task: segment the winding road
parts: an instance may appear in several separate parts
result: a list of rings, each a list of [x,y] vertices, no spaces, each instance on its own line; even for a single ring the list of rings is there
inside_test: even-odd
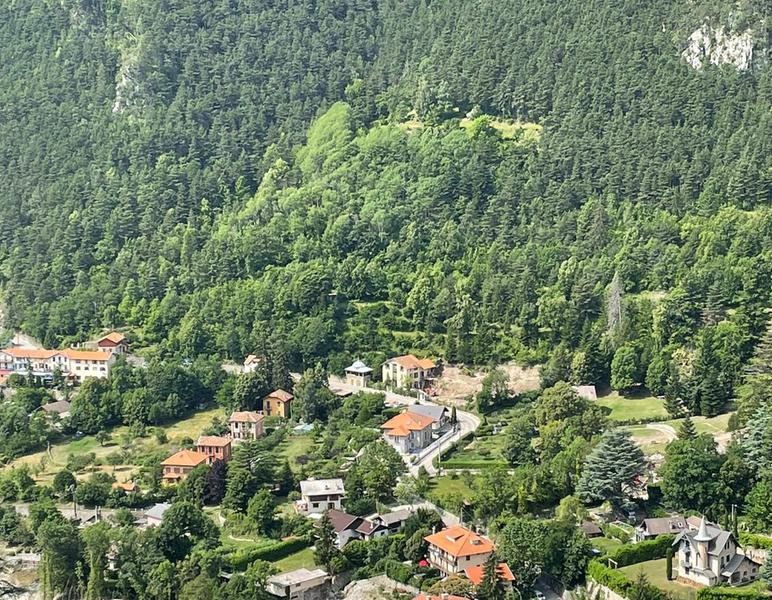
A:
[[[439,453],[441,448],[445,448],[468,433],[476,430],[480,425],[481,421],[477,416],[469,412],[463,411],[456,408],[457,425],[455,430],[445,434],[439,439],[434,441],[418,455],[404,456],[409,467],[410,474],[414,476],[418,474],[419,468],[424,467],[430,476],[437,476],[437,469],[432,462]],[[434,406],[439,404],[391,392],[368,387],[360,387],[347,384],[342,378],[331,376],[330,381],[331,387],[347,391],[356,392],[361,391],[385,394],[387,404],[406,406],[420,404]],[[412,456],[419,457],[414,462],[410,460]]]

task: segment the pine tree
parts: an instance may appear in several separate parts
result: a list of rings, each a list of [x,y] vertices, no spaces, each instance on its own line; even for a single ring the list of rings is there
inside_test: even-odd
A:
[[[695,426],[692,420],[688,414],[681,424],[678,435],[679,439],[692,440],[697,438],[697,432]]]
[[[598,503],[608,500],[617,504],[628,498],[636,485],[636,481],[643,473],[645,461],[642,451],[634,442],[628,432],[621,429],[614,429],[605,434],[598,445],[585,460],[580,479],[577,486],[577,494],[586,503]]]
[[[333,561],[340,553],[335,544],[335,534],[334,529],[327,511],[325,511],[318,523],[317,538],[315,543],[314,558],[315,564],[323,566],[327,569],[328,573],[332,573],[332,565]]]
[[[672,361],[669,367],[669,372],[665,388],[665,397],[664,406],[668,414],[672,418],[678,418],[683,415],[684,411],[682,395],[682,387],[677,367]]]
[[[497,570],[498,560],[495,553],[491,553],[485,562],[483,572],[483,578],[476,590],[476,596],[477,600],[503,600],[505,597],[505,592]]]

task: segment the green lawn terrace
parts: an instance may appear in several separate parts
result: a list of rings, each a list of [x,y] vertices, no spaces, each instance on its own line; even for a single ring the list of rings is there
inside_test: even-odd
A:
[[[647,578],[649,583],[663,591],[673,596],[682,600],[696,600],[697,596],[698,588],[681,583],[675,580],[668,580],[666,570],[666,558],[642,562],[618,569],[634,582],[642,571]],[[673,563],[673,571],[674,577],[677,570],[677,560],[674,556]]]

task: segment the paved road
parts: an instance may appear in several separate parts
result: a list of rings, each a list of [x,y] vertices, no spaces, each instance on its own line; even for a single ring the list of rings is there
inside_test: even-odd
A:
[[[446,434],[434,442],[420,453],[417,462],[410,462],[410,456],[406,457],[411,475],[416,475],[422,465],[431,476],[437,475],[437,469],[433,464],[433,460],[438,454],[441,448],[446,448],[466,434],[477,429],[480,424],[480,419],[474,414],[457,409],[457,428],[451,435]],[[349,385],[340,377],[330,376],[330,383],[331,387],[354,392],[361,391],[385,394],[387,404],[408,406],[418,403],[426,405],[438,405],[426,400],[419,401],[415,398],[373,388],[363,388]]]

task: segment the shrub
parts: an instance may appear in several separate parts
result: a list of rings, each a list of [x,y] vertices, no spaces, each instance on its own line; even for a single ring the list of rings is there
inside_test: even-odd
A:
[[[701,589],[697,594],[698,600],[768,600],[769,596],[761,592],[751,589],[723,587],[709,587]]]
[[[772,537],[759,535],[747,532],[741,532],[739,535],[740,544],[744,546],[750,546],[761,549],[772,550]]]
[[[309,546],[311,541],[307,538],[297,538],[254,548],[249,548],[238,550],[224,557],[225,562],[229,564],[233,570],[245,570],[247,566],[257,560],[261,560],[269,562],[274,562]]]
[[[665,557],[675,538],[673,535],[663,535],[654,539],[634,544],[623,545],[615,550],[602,560],[609,558],[617,562],[618,568]]]

